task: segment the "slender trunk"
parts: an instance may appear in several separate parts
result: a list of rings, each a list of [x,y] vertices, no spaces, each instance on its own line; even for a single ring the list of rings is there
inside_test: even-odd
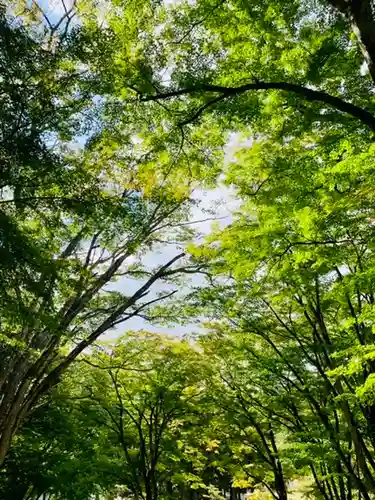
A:
[[[346,500],[348,492],[346,490],[344,481],[343,472],[341,461],[338,460],[337,465],[338,479],[340,494],[340,499],[342,500]]]
[[[328,483],[330,483],[332,487],[332,491],[335,499],[340,500],[340,496],[335,480],[332,476],[329,481],[328,479]],[[344,496],[341,500],[344,500],[345,498]]]
[[[278,449],[276,443],[275,437],[270,422],[269,424],[269,437],[271,442],[272,452],[271,457],[269,457],[273,460],[274,468],[275,486],[278,496],[279,500],[287,500],[287,490],[284,478],[283,470],[279,455]]]
[[[335,500],[334,494],[333,494],[330,482],[326,480],[323,482],[325,483],[329,494],[329,498],[332,500]]]
[[[353,29],[360,41],[363,53],[371,75],[374,82],[375,82],[375,28],[373,7],[371,0],[351,0],[351,14]]]
[[[4,420],[1,428],[0,445],[0,465],[8,453],[12,438],[18,427],[19,423],[19,418],[22,413],[24,401],[26,397],[31,384],[31,380],[25,380],[19,389],[13,401],[12,400],[12,405],[5,420]]]
[[[352,500],[352,492],[353,484],[352,479],[349,474],[347,477],[347,483],[346,487],[347,493],[347,498],[348,500]],[[352,449],[352,444],[350,440],[349,441],[349,461],[351,461],[350,455],[351,447]]]
[[[34,496],[35,488],[34,486],[30,486],[27,490],[24,497],[24,500],[32,500],[32,499]]]
[[[327,494],[325,486],[324,487],[324,482],[321,482],[318,477],[317,473],[313,464],[310,464],[310,469],[312,473],[315,483],[319,491],[325,500],[330,500],[330,498]]]
[[[339,458],[352,478],[358,489],[366,500],[370,500],[369,490],[366,484],[366,481],[361,478],[359,474],[356,474],[351,462],[342,449],[336,434],[327,416],[318,403],[310,394],[307,394],[311,404],[312,405],[329,435],[331,443],[337,453]],[[356,444],[356,441],[358,437],[357,429],[351,428],[352,433],[351,438],[352,442]],[[367,465],[363,457],[364,463],[364,468],[368,470]]]

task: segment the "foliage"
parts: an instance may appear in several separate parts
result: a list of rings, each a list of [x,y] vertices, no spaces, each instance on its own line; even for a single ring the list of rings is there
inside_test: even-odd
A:
[[[142,255],[163,241],[183,241],[192,234],[179,223],[186,221],[191,207],[189,179],[180,189],[172,189],[173,166],[177,159],[172,153],[162,154],[161,148],[147,154],[148,144],[133,139],[145,124],[135,118],[127,127],[123,122],[116,132],[117,143],[113,137],[114,117],[101,102],[110,92],[102,80],[96,85],[95,65],[97,53],[104,42],[111,42],[104,29],[98,36],[85,25],[58,32],[48,20],[46,25],[36,24],[32,12],[25,16],[24,25],[1,9],[1,62],[5,75],[2,79],[2,143],[4,173],[1,198],[2,264],[2,282],[0,300],[2,307],[0,347],[1,362],[0,375],[0,458],[5,458],[12,439],[26,416],[42,396],[58,383],[61,375],[79,355],[103,333],[142,311],[146,314],[148,305],[173,295],[175,289],[157,294],[148,300],[144,299],[156,281],[170,279],[179,272],[172,265],[184,257],[180,251],[164,265],[151,268],[142,265]],[[116,289],[114,281],[137,278],[135,290],[129,293]]]
[[[375,491],[374,310],[374,137],[375,26],[373,2],[334,0],[251,1],[137,2],[80,0],[68,4],[62,0],[61,17],[47,14],[42,3],[21,4],[18,0],[0,9],[0,148],[2,175],[0,189],[1,282],[0,383],[1,497],[31,500],[41,497],[83,500],[95,497],[145,499],[237,499],[243,494],[286,500],[293,490],[293,481],[304,479],[314,496],[326,500],[371,499]],[[219,186],[219,180],[236,192],[241,206],[227,227],[214,229],[202,244],[188,228],[195,188]],[[96,344],[100,337],[126,320],[136,316],[169,323],[206,320],[206,335],[191,341],[133,332],[113,343]],[[146,266],[145,254],[172,242],[187,248],[160,266]],[[208,282],[183,294],[175,294],[184,282],[182,276],[202,271]],[[241,143],[229,161],[222,162],[230,133]],[[165,292],[151,293],[156,282],[166,284]]]

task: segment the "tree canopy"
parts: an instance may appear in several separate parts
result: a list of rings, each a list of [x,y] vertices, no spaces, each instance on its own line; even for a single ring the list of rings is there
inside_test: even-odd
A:
[[[61,0],[57,2],[13,0],[0,7],[0,257],[0,497],[6,500],[87,500],[91,499],[178,500],[311,497],[324,500],[370,500],[375,495],[374,188],[375,74],[375,6],[372,0],[207,0],[183,1]],[[223,224],[215,224],[203,239],[195,218],[204,189],[235,194],[237,207]],[[125,329],[127,320],[143,319],[144,330]],[[180,338],[168,335],[168,327],[177,325],[187,333]],[[150,324],[165,328],[163,335],[147,331]],[[191,324],[200,325],[199,333],[191,333]]]

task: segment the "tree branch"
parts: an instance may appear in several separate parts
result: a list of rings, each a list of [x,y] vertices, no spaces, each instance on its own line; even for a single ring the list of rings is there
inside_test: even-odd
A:
[[[353,104],[331,95],[323,91],[313,90],[298,84],[283,82],[263,82],[259,82],[251,83],[236,87],[227,87],[202,83],[195,86],[153,95],[146,95],[139,98],[143,102],[169,99],[186,95],[201,93],[220,93],[220,96],[210,101],[203,106],[190,118],[185,120],[183,124],[190,123],[198,118],[204,110],[221,100],[253,90],[280,90],[297,94],[309,101],[314,102],[322,102],[344,113],[348,114],[357,119],[375,131],[375,116],[368,111]]]
[[[164,265],[147,280],[125,303],[120,306],[90,334],[87,338],[83,340],[66,356],[64,360],[53,369],[43,380],[40,384],[38,384],[29,396],[24,408],[25,412],[38,398],[56,384],[59,378],[65,371],[81,353],[84,349],[91,345],[99,336],[112,327],[114,323],[127,309],[135,304],[142,297],[143,297],[154,283],[165,275],[168,269],[178,260],[185,256],[185,253],[180,253],[174,257]]]

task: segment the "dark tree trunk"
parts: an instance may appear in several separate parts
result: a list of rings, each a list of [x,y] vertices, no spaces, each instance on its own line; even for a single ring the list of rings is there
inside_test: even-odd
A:
[[[371,76],[375,83],[375,14],[372,0],[328,0],[330,4],[340,11],[347,18],[351,25],[354,33],[357,37]]]

